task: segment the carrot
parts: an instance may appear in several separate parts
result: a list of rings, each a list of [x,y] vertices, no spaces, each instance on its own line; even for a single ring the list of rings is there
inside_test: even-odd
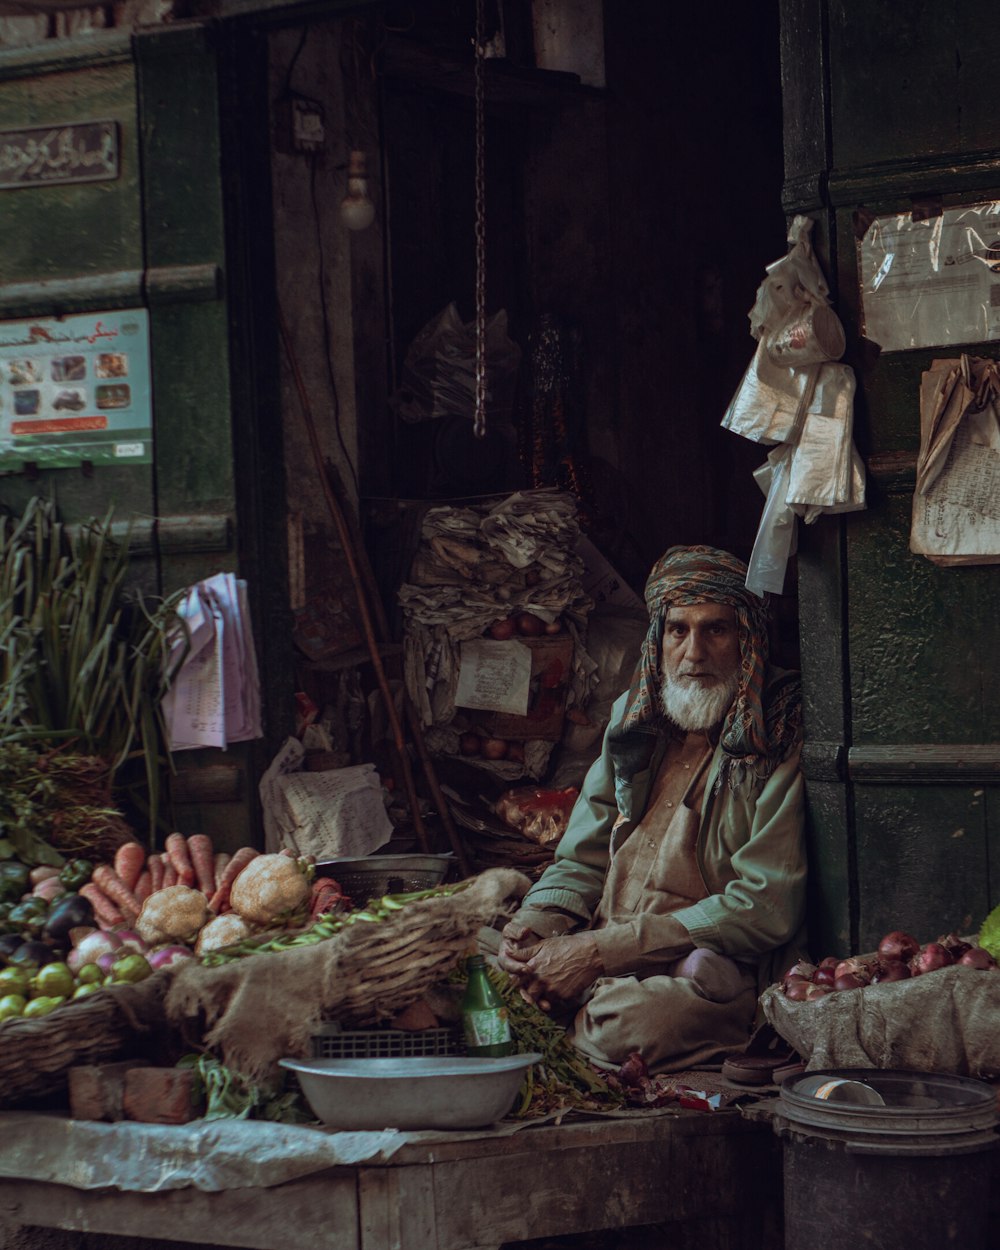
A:
[[[221,914],[224,909],[228,907],[230,893],[232,885],[242,870],[261,853],[250,847],[241,847],[232,856],[229,863],[226,867],[219,885],[209,903],[210,908],[217,914]]]
[[[217,852],[214,860],[215,888],[218,889],[227,866],[231,859],[231,855],[226,852]]]
[[[163,887],[165,866],[162,855],[154,854],[149,856],[147,863],[151,876],[151,888],[150,892],[154,893]]]
[[[91,881],[80,887],[78,893],[90,902],[93,908],[95,918],[100,928],[107,930],[124,923],[124,917],[113,902],[108,898],[98,886]]]
[[[196,834],[188,837],[187,846],[189,857],[195,872],[197,888],[209,897],[215,892],[214,849],[210,838],[203,834]]]
[[[164,874],[161,888],[166,888],[178,884],[179,879],[176,869],[170,859],[164,854]]]
[[[131,890],[127,888],[112,867],[106,864],[101,864],[96,866],[92,874],[92,880],[98,887],[117,907],[127,919],[134,920],[141,910],[141,905]]]
[[[140,875],[133,892],[138,903],[142,904],[149,896],[152,892],[152,875],[150,869],[146,868]]]
[[[181,833],[173,832],[167,838],[165,844],[165,851],[169,860],[174,866],[177,873],[178,883],[191,887],[195,885],[196,879],[195,870],[190,857],[187,840]]]
[[[113,869],[127,889],[133,890],[145,865],[146,856],[145,851],[141,844],[136,841],[130,841],[119,847],[114,856]]]

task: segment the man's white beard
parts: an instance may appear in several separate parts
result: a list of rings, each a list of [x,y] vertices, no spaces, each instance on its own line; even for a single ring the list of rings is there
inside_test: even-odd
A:
[[[669,719],[686,732],[706,731],[722,721],[737,694],[739,682],[739,670],[735,668],[730,675],[708,688],[689,678],[677,677],[669,673],[665,673],[661,687],[661,699],[664,711]]]

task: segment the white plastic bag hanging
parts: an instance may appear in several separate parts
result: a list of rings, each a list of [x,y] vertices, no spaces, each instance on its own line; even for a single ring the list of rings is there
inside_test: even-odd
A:
[[[789,253],[769,266],[749,315],[752,336],[758,340],[757,350],[723,418],[722,427],[765,445],[777,445],[755,477],[767,495],[745,585],[757,594],[782,592],[787,561],[795,548],[796,514],[811,523],[823,512],[844,512],[864,508],[864,468],[853,444],[854,371],[837,363],[846,346],[844,330],[830,303],[829,291],[810,244],[812,220],[796,215],[788,231]]]
[[[754,472],[755,480],[767,496],[750,560],[745,584],[749,590],[758,595],[782,592],[788,558],[795,552],[795,514],[786,502],[793,447],[789,444],[782,444],[770,451],[767,461]]]

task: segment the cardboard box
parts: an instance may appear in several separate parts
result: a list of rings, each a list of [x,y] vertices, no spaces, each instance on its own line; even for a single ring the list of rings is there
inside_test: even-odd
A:
[[[470,713],[474,723],[490,736],[511,740],[537,739],[558,742],[563,732],[569,679],[573,663],[574,647],[573,638],[565,634],[534,638],[518,637],[516,641],[528,647],[532,653],[530,694],[527,713],[523,717],[499,712],[477,711]]]

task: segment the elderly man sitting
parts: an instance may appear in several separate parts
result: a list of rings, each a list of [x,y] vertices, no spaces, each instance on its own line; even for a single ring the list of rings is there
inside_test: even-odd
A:
[[[795,675],[769,667],[765,603],[745,588],[746,567],[727,552],[700,546],[671,548],[652,571],[645,590],[650,626],[630,689],[615,704],[600,756],[590,770],[555,857],[503,931],[499,963],[540,1007],[569,1012],[571,1041],[598,1065],[619,1065],[636,1049],[654,1074],[714,1062],[747,1042],[760,986],[779,973],[803,922],[805,873],[799,684]]]

